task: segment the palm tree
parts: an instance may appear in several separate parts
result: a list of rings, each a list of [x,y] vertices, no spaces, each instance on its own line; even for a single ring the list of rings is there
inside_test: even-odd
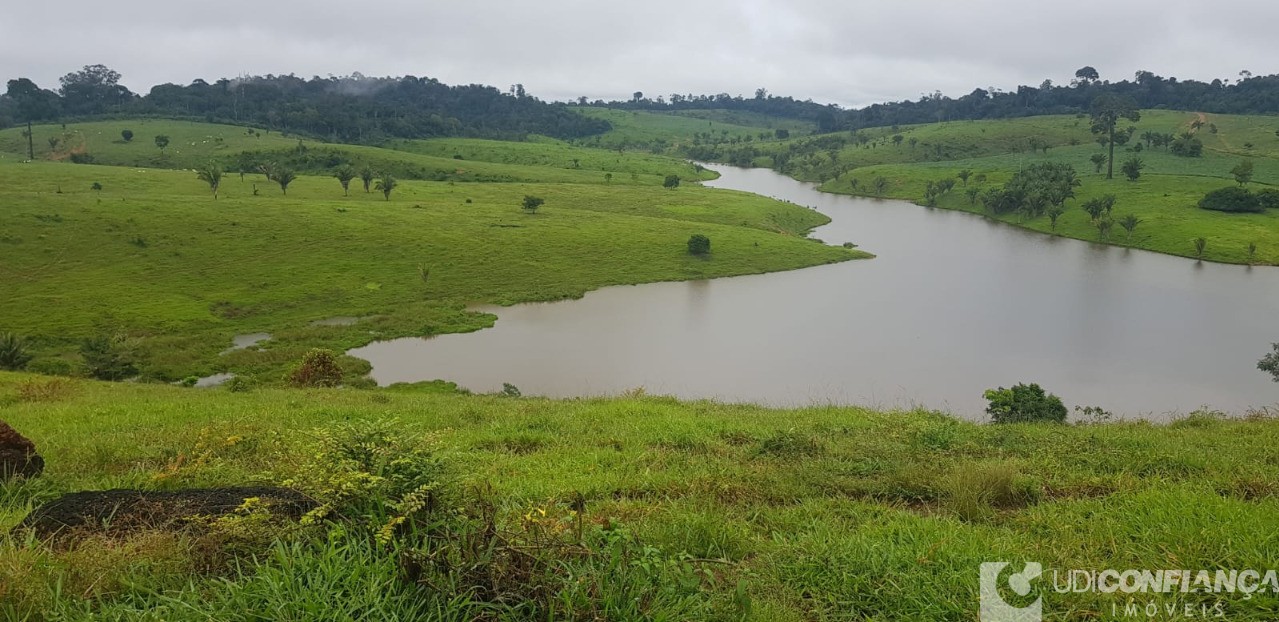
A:
[[[1257,248],[1256,242],[1251,242],[1248,246],[1248,252],[1249,264],[1251,265],[1254,261]]]
[[[334,175],[339,181],[344,191],[344,196],[349,196],[349,182],[356,177],[356,172],[351,166],[342,166],[335,171]]]
[[[963,169],[957,173],[957,177],[961,180],[964,186],[966,186],[968,179],[972,176],[972,171],[968,169]]]
[[[1099,232],[1099,241],[1103,241],[1107,239],[1110,231],[1114,223],[1109,217],[1104,217],[1097,220],[1095,224]]]
[[[220,183],[223,176],[223,172],[222,168],[214,163],[210,163],[203,168],[197,171],[198,178],[209,185],[215,200],[217,199]]]
[[[296,179],[296,175],[291,169],[285,168],[274,170],[274,175],[273,179],[280,185],[283,194],[287,196],[287,188],[290,183]]]
[[[359,175],[363,183],[364,190],[366,193],[370,192],[371,185],[376,176],[376,174],[371,168],[366,166],[360,171]]]
[[[384,195],[385,200],[389,201],[389,197],[394,189],[398,184],[397,180],[389,174],[385,174],[382,179],[377,181],[375,189],[381,191]]]
[[[1193,240],[1196,252],[1197,258],[1201,260],[1206,247],[1207,240],[1202,237],[1198,237]]]
[[[1055,231],[1058,219],[1064,213],[1065,209],[1060,206],[1054,206],[1047,211],[1047,215],[1050,220],[1052,230]]]
[[[874,178],[873,184],[876,195],[881,196],[884,194],[888,184],[888,180],[882,176]]]
[[[1124,228],[1127,233],[1127,239],[1131,239],[1132,234],[1135,229],[1142,221],[1140,218],[1133,214],[1128,214],[1119,221],[1119,224]]]

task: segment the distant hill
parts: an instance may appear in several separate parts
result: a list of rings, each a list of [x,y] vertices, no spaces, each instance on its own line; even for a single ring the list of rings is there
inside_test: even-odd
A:
[[[581,116],[562,104],[547,103],[527,94],[520,86],[507,93],[482,85],[449,86],[429,77],[372,78],[359,75],[305,79],[286,74],[223,79],[211,83],[198,79],[188,85],[164,84],[153,87],[147,95],[138,95],[119,84],[120,74],[96,64],[62,77],[59,91],[45,90],[24,77],[8,81],[5,95],[0,98],[0,127],[33,121],[67,121],[109,116],[146,116],[187,119],[243,125],[309,135],[334,141],[372,143],[389,138],[423,138],[453,136],[519,139],[531,133],[570,139],[602,133],[611,129],[607,121]]]

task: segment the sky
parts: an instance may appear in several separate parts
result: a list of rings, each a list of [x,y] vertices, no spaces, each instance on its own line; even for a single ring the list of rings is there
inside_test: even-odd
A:
[[[1138,69],[1183,79],[1237,78],[1242,69],[1259,75],[1279,73],[1279,1],[1075,0],[1066,3],[1037,0],[750,0],[470,0],[452,3],[435,0],[222,0],[214,3],[185,0],[14,1],[0,11],[0,81],[26,76],[46,88],[57,88],[57,78],[88,64],[104,64],[121,73],[126,87],[145,94],[155,84],[260,74],[430,76],[447,83],[483,83],[505,89],[518,82],[540,99],[627,99],[637,90],[652,98],[673,93],[753,95],[756,90],[850,107],[919,97],[937,90],[958,97],[978,87],[1011,90],[1020,84],[1068,83],[1077,68],[1090,64],[1108,80],[1130,79]]]

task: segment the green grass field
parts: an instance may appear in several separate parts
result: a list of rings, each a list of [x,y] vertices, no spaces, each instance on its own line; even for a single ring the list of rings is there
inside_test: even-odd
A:
[[[792,269],[867,255],[803,240],[804,233],[827,220],[810,210],[752,195],[685,184],[674,190],[662,188],[664,176],[674,171],[689,179],[714,176],[683,161],[644,154],[624,154],[564,145],[466,140],[425,141],[401,146],[425,153],[361,146],[332,146],[365,161],[390,160],[408,166],[425,159],[484,173],[455,181],[403,181],[387,202],[379,192],[365,193],[356,179],[348,197],[333,177],[302,176],[284,193],[260,174],[226,175],[217,200],[191,171],[138,168],[157,148],[133,142],[89,147],[96,160],[121,166],[80,165],[61,162],[0,162],[7,183],[0,190],[0,272],[8,290],[0,302],[0,327],[33,338],[40,356],[35,368],[57,372],[74,371],[78,341],[94,334],[127,334],[144,356],[144,376],[169,380],[227,370],[276,382],[285,366],[312,345],[346,349],[380,338],[474,330],[491,325],[492,315],[465,313],[466,305],[485,302],[506,304],[568,298],[608,285],[705,278]],[[212,157],[234,158],[235,150],[275,138],[224,138],[219,148],[194,136],[231,136],[224,126],[200,127],[179,122],[145,125],[112,121],[75,127],[85,135],[119,125],[162,128],[177,142],[195,142],[203,151],[180,155],[194,163]],[[235,334],[269,332],[275,337],[262,348],[220,355]],[[714,247],[708,260],[688,255],[685,242],[695,232],[711,237]],[[367,317],[357,326],[313,326],[311,322],[337,316]],[[525,194],[544,198],[546,205],[532,216],[519,209]],[[505,183],[462,183],[466,180],[501,179]],[[364,369],[358,361],[346,361],[351,372]],[[31,313],[42,308],[58,308],[58,313]],[[307,153],[330,148],[316,144]]]
[[[452,500],[384,543],[373,538],[386,516],[374,510],[395,499],[346,497],[345,519],[286,531],[244,517],[203,530],[150,532],[49,547],[14,536],[0,536],[0,612],[12,619],[246,620],[251,619],[454,619],[975,620],[980,561],[1037,561],[1052,569],[1273,568],[1279,524],[1279,420],[1224,420],[1200,413],[1163,427],[1145,423],[981,426],[928,412],[879,412],[853,408],[779,410],[648,397],[566,401],[430,394],[407,390],[254,390],[246,393],[103,383],[0,373],[0,416],[38,442],[49,464],[44,478],[0,486],[0,532],[16,523],[34,506],[64,491],[132,487],[157,490],[290,482],[324,498],[331,477],[347,482],[349,463],[314,463],[317,439],[351,439],[344,426],[389,421],[400,441],[366,441],[365,447],[427,447],[445,468],[437,494]],[[504,557],[466,557],[458,540],[431,539],[490,505],[504,543],[536,561],[527,573],[497,573]],[[513,600],[498,602],[481,591],[436,590],[459,576],[432,565],[413,584],[404,560],[441,550],[481,564]],[[1279,612],[1279,596],[1259,593],[1246,600],[1239,594],[1136,594],[1161,606],[1222,602],[1229,620],[1270,620]],[[1047,620],[1107,619],[1127,594],[1059,594],[1046,589]]]
[[[601,135],[580,139],[579,144],[610,149],[634,147],[664,151],[668,148],[691,142],[693,136],[700,133],[709,133],[717,136],[758,139],[761,134],[772,135],[777,127],[804,131],[812,126],[800,122],[786,121],[724,111],[706,111],[702,118],[692,114],[672,114],[587,107],[578,109],[580,113],[590,117],[604,119],[612,123],[613,129]],[[742,125],[743,121],[752,125]]]
[[[833,148],[801,148],[786,171],[799,179],[823,182],[823,191],[873,196],[872,180],[882,176],[889,182],[883,196],[923,203],[926,182],[949,178],[966,169],[986,178],[985,184],[969,181],[983,189],[1007,181],[1019,168],[1042,161],[1066,162],[1075,167],[1083,182],[1054,231],[1047,216],[1027,221],[1017,214],[999,217],[1006,222],[1048,233],[1097,242],[1100,233],[1079,206],[1082,201],[1109,193],[1119,197],[1112,216],[1116,220],[1131,213],[1142,220],[1131,236],[1116,225],[1105,242],[1183,256],[1196,256],[1194,238],[1207,239],[1204,260],[1279,265],[1279,214],[1230,214],[1199,209],[1197,203],[1207,191],[1236,184],[1229,171],[1246,158],[1255,164],[1254,189],[1279,185],[1279,118],[1203,114],[1204,127],[1195,134],[1205,143],[1203,157],[1178,157],[1161,148],[1134,150],[1142,132],[1152,131],[1177,134],[1189,130],[1198,113],[1143,110],[1133,141],[1116,149],[1115,180],[1095,172],[1089,157],[1104,150],[1095,143],[1086,116],[1051,116],[989,121],[960,121],[896,128],[876,128],[859,132],[868,142]],[[980,203],[972,203],[960,184],[937,200],[938,207],[986,213]],[[772,156],[821,137],[755,145],[766,153],[755,160],[757,165],[772,166]],[[1119,168],[1129,157],[1140,157],[1146,165],[1138,182],[1128,182]],[[1032,139],[1050,146],[1047,152],[1028,149]],[[1255,256],[1248,256],[1249,244],[1256,244]],[[895,145],[892,135],[903,135],[902,143]]]

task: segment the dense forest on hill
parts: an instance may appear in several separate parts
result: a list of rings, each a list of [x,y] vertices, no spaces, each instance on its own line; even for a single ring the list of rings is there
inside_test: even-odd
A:
[[[1103,94],[1132,97],[1142,109],[1194,110],[1213,113],[1248,114],[1279,113],[1279,75],[1255,76],[1244,70],[1236,81],[1215,79],[1210,82],[1165,78],[1148,71],[1138,71],[1133,79],[1116,82],[1103,81],[1093,67],[1082,67],[1069,85],[1055,85],[1047,79],[1037,87],[1019,86],[1014,92],[980,88],[955,99],[938,92],[922,96],[919,100],[884,103],[851,110],[792,98],[772,96],[762,87],[750,98],[723,93],[716,95],[675,94],[650,98],[638,91],[628,101],[588,102],[582,97],[577,104],[634,110],[665,111],[720,109],[746,111],[815,122],[820,132],[825,132],[953,120],[990,119],[1087,112],[1094,99]]]
[[[576,114],[571,105],[543,102],[516,85],[506,92],[484,85],[449,86],[431,78],[352,76],[303,79],[292,75],[272,75],[154,86],[146,95],[135,94],[119,84],[120,74],[100,64],[64,75],[57,90],[44,89],[27,78],[10,79],[0,102],[0,128],[19,123],[91,118],[105,115],[186,118],[262,127],[349,142],[376,142],[389,138],[419,138],[445,136],[520,138],[533,133],[568,139],[600,134],[611,129],[607,121]],[[937,92],[913,100],[876,104],[859,109],[771,95],[761,87],[752,96],[674,94],[649,98],[639,91],[626,101],[577,100],[574,105],[663,112],[706,110],[741,111],[812,122],[823,132],[956,120],[1005,118],[1086,112],[1094,99],[1104,94],[1132,97],[1140,108],[1192,110],[1214,113],[1253,114],[1279,113],[1279,75],[1254,76],[1244,71],[1237,80],[1184,81],[1139,70],[1131,81],[1105,82],[1092,67],[1082,67],[1068,86],[1045,81],[1036,87],[1022,85],[1011,91],[980,87],[956,99]]]
[[[360,75],[304,79],[290,75],[221,79],[211,83],[198,79],[186,86],[164,84],[153,87],[147,95],[135,94],[119,83],[120,73],[98,64],[64,76],[57,91],[43,89],[27,78],[8,80],[6,94],[0,98],[0,128],[18,123],[90,118],[108,115],[190,118],[301,133],[344,142],[375,142],[387,138],[420,138],[444,136],[519,138],[531,133],[570,139],[600,133],[611,129],[607,121],[583,117],[563,105],[544,102],[525,93],[521,86],[508,93],[483,85],[450,86],[428,77],[371,78]]]

